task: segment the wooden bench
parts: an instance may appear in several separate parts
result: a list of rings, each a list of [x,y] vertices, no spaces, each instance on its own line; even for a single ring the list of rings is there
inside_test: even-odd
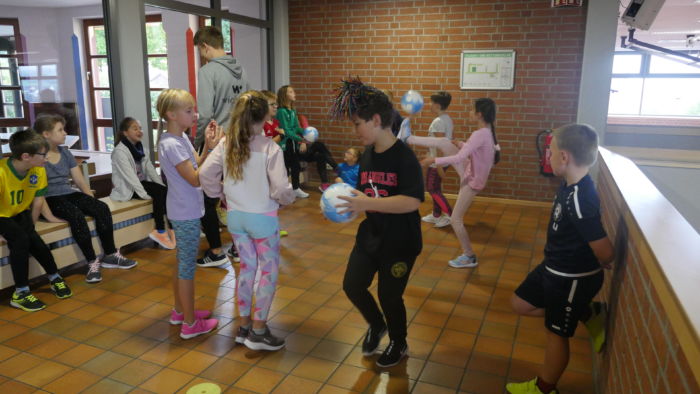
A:
[[[115,246],[120,247],[147,238],[149,233],[153,230],[154,226],[152,215],[152,200],[136,200],[124,202],[114,202],[109,197],[99,198],[108,205],[112,213],[114,230]],[[57,265],[59,269],[84,260],[84,256],[73,239],[67,223],[51,223],[40,221],[36,226],[37,231],[51,250]],[[0,237],[0,290],[14,285],[9,259],[9,249],[5,240]],[[30,258],[29,267],[29,279],[45,274],[43,270],[34,258]],[[88,225],[93,234],[93,243],[96,253],[100,254],[102,250],[99,240],[94,232],[95,228],[94,220],[88,216]]]

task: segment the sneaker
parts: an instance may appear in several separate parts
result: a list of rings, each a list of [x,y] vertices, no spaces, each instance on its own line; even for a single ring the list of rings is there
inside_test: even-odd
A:
[[[408,346],[406,343],[400,344],[393,340],[391,340],[388,347],[384,351],[377,361],[376,360],[376,365],[383,368],[391,367],[396,365],[400,363],[403,358],[407,355],[408,351]]]
[[[171,325],[179,325],[183,323],[184,319],[184,313],[179,313],[174,309],[171,310],[171,316],[169,321]],[[194,313],[195,319],[204,319],[208,318],[211,314],[211,312],[207,310],[195,310]]]
[[[294,189],[294,192],[297,198],[308,198],[309,196],[310,195],[302,190],[303,189],[297,188],[299,189]]]
[[[455,268],[472,268],[477,266],[478,264],[476,256],[477,255],[467,256],[463,254],[448,262],[448,266]]]
[[[208,250],[203,257],[197,260],[197,266],[202,267],[211,267],[220,266],[228,262],[229,262],[226,254],[218,254],[220,255],[215,254],[210,250]]]
[[[248,328],[241,326],[239,326],[237,336],[236,334],[235,342],[241,344],[245,344],[245,339],[249,336],[251,329],[250,325]]]
[[[411,130],[410,117],[406,117],[402,122],[397,137],[399,139],[406,144],[408,144],[408,139],[411,135]]]
[[[446,227],[444,226],[449,226],[451,223],[451,219],[450,217],[446,215],[441,215],[443,216],[439,217],[435,223],[434,227],[439,228]]]
[[[158,230],[154,230],[149,234],[149,238],[156,242],[160,246],[165,249],[169,249],[170,250],[175,249],[175,244],[170,238],[167,232],[160,233]]]
[[[591,302],[590,306],[592,313],[588,320],[584,321],[584,324],[587,328],[591,337],[595,351],[599,353],[602,349],[606,339],[606,335],[605,326],[607,318],[606,313],[606,305],[600,302]]]
[[[387,332],[387,328],[385,324],[379,329],[373,328],[370,326],[367,331],[364,339],[362,345],[362,352],[365,357],[368,357],[373,355],[379,347],[381,340]]]
[[[319,186],[319,190],[323,193],[330,185],[329,183],[323,183]]]
[[[532,380],[520,383],[509,383],[506,385],[506,389],[509,393],[514,394],[545,394],[541,391],[537,385],[537,378],[532,379]],[[558,394],[558,391],[555,389],[546,394]]]
[[[236,249],[234,244],[233,243],[229,249],[228,249],[226,253],[229,258],[235,262],[240,262],[240,258],[238,253]]]
[[[38,311],[45,308],[47,306],[43,302],[38,299],[28,291],[25,291],[20,293],[14,292],[10,304],[13,307],[18,308],[24,311],[31,312]]]
[[[279,233],[280,233],[280,237],[283,237],[288,236],[288,232],[285,230],[280,230]]]
[[[218,323],[218,319],[207,319],[197,318],[191,326],[185,323],[181,325],[180,337],[184,339],[189,339],[200,335],[205,334],[210,332],[217,327]]]
[[[87,283],[96,283],[101,282],[102,276],[100,270],[100,259],[96,259],[88,263],[88,271],[85,279]]]
[[[63,278],[59,277],[50,282],[50,287],[52,291],[53,291],[57,298],[62,299],[68,298],[72,296],[72,291],[67,285]]]
[[[268,326],[265,329],[265,333],[258,335],[251,328],[248,335],[244,342],[245,346],[252,350],[262,350],[275,351],[280,349],[285,346],[285,341],[284,339],[273,336]]]
[[[422,221],[429,223],[435,224],[440,218],[441,217],[435,217],[432,213],[422,217]]]
[[[134,268],[138,263],[134,260],[126,258],[117,251],[110,255],[104,256],[101,262],[101,266],[105,268],[109,268],[128,269]]]

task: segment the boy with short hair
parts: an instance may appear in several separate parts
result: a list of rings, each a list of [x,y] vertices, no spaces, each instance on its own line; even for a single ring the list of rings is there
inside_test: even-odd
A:
[[[10,264],[16,289],[12,296],[10,305],[28,312],[37,311],[47,306],[30,293],[29,286],[29,255],[33,255],[47,273],[51,289],[57,297],[62,299],[72,296],[72,292],[58,273],[57,267],[50,250],[35,230],[34,224],[38,219],[45,200],[43,196],[47,190],[47,178],[44,166],[49,145],[44,137],[30,129],[13,133],[9,142],[12,153],[10,157],[0,160],[0,235],[6,239],[10,254]]]
[[[363,354],[367,357],[372,356],[378,348],[382,337],[389,331],[390,343],[375,363],[380,367],[388,367],[398,364],[408,353],[406,311],[402,297],[413,265],[422,248],[422,237],[418,207],[424,199],[422,172],[416,156],[411,149],[393,135],[391,128],[394,107],[388,97],[376,88],[364,84],[358,79],[344,81],[338,92],[331,113],[335,118],[350,118],[362,145],[366,148],[359,161],[359,178],[354,197],[339,197],[348,202],[338,205],[358,214],[366,213],[366,218],[359,226],[354,247],[350,256],[344,279],[343,288],[348,297],[361,313],[369,326],[362,345]],[[378,275],[378,294],[381,311],[368,289],[376,272]]]
[[[445,176],[444,167],[433,164],[426,170],[426,188],[433,200],[433,212],[423,217],[422,220],[429,223],[433,223],[437,228],[448,226],[451,222],[450,217],[452,213],[452,209],[448,201],[443,194],[441,188],[442,180]],[[428,133],[428,137],[442,137],[452,141],[453,131],[453,122],[450,116],[446,112],[451,102],[451,94],[445,91],[439,91],[430,96],[431,104],[431,112],[437,115],[430,125]],[[429,147],[429,153],[430,157],[438,157],[437,151],[437,147]]]
[[[614,257],[614,249],[601,223],[599,199],[589,172],[597,157],[598,139],[596,132],[589,125],[571,124],[554,130],[551,148],[551,164],[555,175],[563,177],[564,181],[556,195],[549,224],[543,262],[532,271],[516,290],[512,298],[512,305],[515,312],[524,316],[543,317],[547,333],[544,366],[540,375],[534,379],[523,383],[510,383],[505,387],[511,394],[548,394],[557,393],[556,386],[569,361],[569,338],[573,336],[579,320],[585,323],[592,336],[595,348],[599,351],[604,341],[603,308],[590,302],[602,286],[604,277],[602,268],[609,269]]]
[[[198,72],[197,109],[199,116],[197,123],[197,134],[194,141],[194,145],[200,155],[204,146],[204,139],[206,128],[219,125],[226,129],[229,123],[231,110],[239,95],[250,89],[246,73],[241,64],[232,55],[227,55],[223,47],[224,40],[221,31],[215,26],[205,26],[200,28],[194,36],[193,43],[198,48],[200,55],[208,61]],[[208,267],[219,266],[228,262],[227,255],[221,251],[222,243],[219,228],[219,221],[216,209],[219,202],[219,198],[211,198],[204,194],[205,213],[201,220],[202,225],[209,247],[202,258],[197,259],[197,265],[201,267]],[[226,253],[235,261],[239,261],[238,253],[233,245]]]

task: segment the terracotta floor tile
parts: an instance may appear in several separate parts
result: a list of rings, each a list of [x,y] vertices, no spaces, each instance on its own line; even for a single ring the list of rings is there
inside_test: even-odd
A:
[[[217,334],[207,336],[204,341],[197,345],[194,349],[205,353],[220,357],[228,353],[236,344],[235,337],[227,336],[223,335],[219,335],[220,330],[217,330]]]
[[[110,328],[86,340],[85,343],[88,344],[105,349],[110,349],[119,344],[123,342],[130,337],[129,333],[119,330]]]
[[[23,333],[3,342],[4,346],[9,346],[18,350],[25,351],[35,346],[39,345],[48,341],[52,338],[52,335],[38,330],[30,330]]]
[[[103,306],[92,304],[87,304],[81,308],[71,312],[67,315],[73,318],[85,321],[91,320],[104,313],[108,312],[110,309]]]
[[[506,376],[510,361],[508,358],[495,356],[478,352],[473,352],[469,361],[467,368],[474,371],[478,371],[500,376]]]
[[[331,330],[326,337],[326,339],[345,343],[353,345],[357,343],[364,335],[366,332],[366,328],[362,328],[349,326],[345,325],[338,325]]]
[[[160,342],[149,338],[138,336],[133,336],[128,339],[120,344],[112,348],[112,351],[131,357],[138,357],[149,350],[156,346],[160,344]]]
[[[234,384],[235,387],[260,393],[265,393],[269,392],[284,378],[284,374],[259,367],[253,367]]]
[[[44,386],[43,389],[51,393],[60,394],[67,394],[79,392],[97,382],[101,377],[92,373],[78,369],[74,369],[59,378]]]
[[[464,375],[462,381],[461,390],[479,394],[487,394],[504,392],[506,381],[502,376],[492,375],[477,371],[468,370]]]
[[[309,356],[306,356],[291,372],[292,375],[317,381],[324,382],[328,379],[338,366],[338,363]]]
[[[463,374],[463,369],[461,368],[435,363],[428,360],[418,380],[422,382],[425,382],[454,389],[458,388]]]
[[[42,313],[31,313],[19,318],[15,320],[15,323],[34,328],[42,325],[60,316],[59,314],[45,310],[43,310]]]
[[[130,361],[110,374],[108,378],[133,386],[138,386],[162,370],[161,366],[139,359]]]
[[[201,373],[198,375],[206,379],[226,385],[230,385],[237,381],[241,376],[247,372],[251,365],[223,358],[220,358],[214,363]]]
[[[14,356],[21,352],[18,350],[4,345],[0,345],[0,362],[4,361],[9,358]]]
[[[8,380],[1,384],[0,385],[0,392],[4,393],[21,394],[25,394],[33,393],[37,391],[36,387],[31,386],[24,383],[12,380]]]
[[[480,335],[501,339],[506,340],[513,341],[515,337],[516,329],[515,325],[503,324],[486,321],[482,326],[480,331]]]
[[[530,362],[532,363],[541,364],[544,362],[544,354],[545,350],[543,347],[539,347],[525,344],[515,343],[513,348],[512,359]]]
[[[54,360],[75,367],[79,366],[103,353],[104,350],[96,347],[84,344],[79,344],[76,346],[71,348],[55,357]]]
[[[342,362],[347,356],[353,348],[353,345],[343,343],[329,340],[322,340],[311,352],[309,355],[315,357],[336,362]]]
[[[344,364],[339,366],[328,380],[327,383],[354,391],[363,392],[372,381],[378,374],[373,370]]]
[[[407,337],[421,340],[430,342],[435,341],[440,337],[442,331],[441,328],[413,322],[409,324],[407,331],[408,332]]]
[[[47,360],[26,371],[22,374],[15,377],[15,380],[37,387],[41,387],[45,385],[70,371],[71,368],[53,361]]]
[[[139,357],[140,359],[164,366],[168,365],[179,358],[189,350],[183,347],[174,345],[167,343],[161,343]]]
[[[469,318],[465,317],[457,316],[453,314],[448,320],[445,326],[446,329],[448,329],[470,333],[474,334],[478,333],[482,324],[482,320]]]
[[[109,375],[116,370],[120,368],[132,360],[132,358],[110,351],[106,351],[95,357],[83,364],[82,364],[80,368],[87,371],[101,376],[105,376]]]
[[[165,368],[140,385],[139,387],[145,390],[157,393],[173,392],[177,391],[189,383],[194,377],[194,375],[189,374],[171,369]]]
[[[366,391],[369,392],[393,394],[398,394],[410,392],[412,387],[414,387],[416,382],[409,379],[405,374],[398,374],[382,373],[374,378],[368,387]]]
[[[279,394],[301,394],[305,393],[310,394],[318,392],[318,391],[322,385],[322,383],[290,375],[283,380],[282,380],[272,393]]]
[[[336,322],[325,321],[312,319],[306,319],[294,332],[305,335],[314,336],[320,338],[324,337],[333,329],[336,324]]]
[[[256,364],[262,367],[279,372],[288,373],[297,366],[304,357],[304,355],[290,351],[289,349],[284,349],[284,350],[263,355],[265,356]]]
[[[485,353],[497,356],[510,357],[512,350],[513,345],[512,341],[506,341],[494,338],[488,337],[481,336],[477,337],[475,349],[478,352]]]
[[[194,350],[191,350],[180,357],[169,365],[169,368],[192,374],[197,375],[214,363],[217,359],[217,357],[212,355]]]
[[[43,362],[42,359],[26,353],[20,353],[10,358],[9,358],[0,364],[0,370],[3,375],[10,378],[14,378],[33,368]]]
[[[445,345],[437,344],[433,349],[428,359],[432,362],[444,364],[457,367],[464,368],[466,365],[472,352],[471,346],[468,348],[461,347],[453,345]]]

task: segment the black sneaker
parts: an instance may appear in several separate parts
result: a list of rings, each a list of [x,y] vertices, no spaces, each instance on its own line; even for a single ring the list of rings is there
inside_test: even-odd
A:
[[[401,344],[391,340],[388,347],[384,351],[377,361],[376,365],[383,368],[391,367],[396,365],[400,363],[403,358],[407,355],[408,351],[408,346],[405,342]]]
[[[235,342],[240,344],[244,344],[247,337],[248,337],[251,330],[249,326],[248,328],[241,326],[239,326],[237,336],[236,334]]]
[[[134,260],[125,257],[118,252],[116,252],[110,255],[107,255],[102,258],[101,265],[104,269],[105,268],[130,269],[135,267],[138,263]]]
[[[286,345],[284,339],[278,338],[272,335],[268,327],[265,328],[265,333],[260,335],[257,334],[251,329],[248,336],[244,342],[245,346],[252,350],[262,350],[275,351],[280,349]]]
[[[10,304],[11,306],[29,312],[38,311],[45,308],[47,306],[43,302],[38,299],[28,291],[25,291],[20,293],[14,292]]]
[[[87,283],[97,283],[102,281],[102,276],[100,270],[100,260],[96,259],[88,263],[88,271],[85,279]]]
[[[228,262],[228,258],[227,258],[226,254],[222,254],[218,255],[211,252],[211,250],[208,250],[203,257],[197,260],[197,266],[202,267],[209,267],[220,266]]]
[[[370,327],[367,331],[364,339],[362,345],[362,352],[365,357],[369,357],[373,355],[377,350],[380,344],[381,340],[387,332],[387,328],[385,324],[379,329]]]
[[[235,262],[240,262],[240,258],[238,253],[236,249],[234,244],[232,244],[230,248],[231,249],[228,249],[226,253],[229,258]]]
[[[72,291],[67,285],[64,279],[59,277],[54,280],[50,282],[50,287],[52,291],[53,291],[57,298],[62,299],[68,298],[72,296]]]

